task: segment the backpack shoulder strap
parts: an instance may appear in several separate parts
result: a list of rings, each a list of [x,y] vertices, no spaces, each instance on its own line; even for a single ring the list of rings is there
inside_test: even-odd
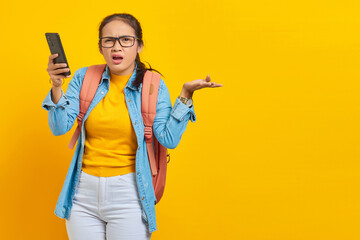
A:
[[[147,70],[144,75],[142,89],[142,106],[141,108],[143,120],[145,127],[145,132],[144,130],[146,145],[147,143],[147,148],[152,175],[157,175],[157,170],[155,156],[153,146],[153,135],[152,128],[153,124],[156,114],[156,110],[158,93],[160,82],[160,74]]]
[[[160,82],[160,74],[147,70],[144,75],[143,83],[142,88],[142,112],[144,124],[146,126],[152,127],[155,118],[158,93]]]
[[[77,117],[78,126],[77,127],[68,146],[69,148],[73,149],[81,131],[82,123],[84,117],[95,95],[97,89],[101,80],[101,78],[106,66],[106,64],[102,64],[100,65],[93,65],[89,67],[88,68],[85,74],[80,93],[79,100],[79,113]]]

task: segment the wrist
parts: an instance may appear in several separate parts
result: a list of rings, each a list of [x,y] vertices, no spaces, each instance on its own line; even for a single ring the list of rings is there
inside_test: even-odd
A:
[[[183,87],[181,92],[180,95],[182,97],[189,99],[191,99],[193,95],[193,92],[190,91]]]
[[[54,86],[53,84],[52,88],[54,91],[58,91],[61,90],[61,86]]]

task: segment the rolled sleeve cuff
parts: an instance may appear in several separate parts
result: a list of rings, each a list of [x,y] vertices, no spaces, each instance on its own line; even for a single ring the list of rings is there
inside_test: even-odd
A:
[[[171,113],[172,116],[179,121],[183,121],[184,119],[188,117],[191,121],[191,122],[195,122],[196,120],[196,116],[194,110],[194,106],[191,106],[190,108],[183,103],[177,98],[175,102],[174,106]]]
[[[62,89],[61,88],[62,95],[60,99],[56,105],[52,100],[51,95],[51,89],[44,100],[42,104],[42,108],[46,110],[54,109],[56,108],[63,107],[70,104],[70,102],[64,94]]]

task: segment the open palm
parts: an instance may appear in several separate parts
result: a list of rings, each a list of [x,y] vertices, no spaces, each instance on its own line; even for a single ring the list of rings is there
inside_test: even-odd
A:
[[[192,94],[195,91],[204,88],[212,88],[221,87],[224,85],[220,84],[216,84],[215,82],[211,82],[210,76],[208,74],[207,77],[204,79],[200,79],[194,80],[190,82],[186,82],[183,87],[186,90],[190,93]]]

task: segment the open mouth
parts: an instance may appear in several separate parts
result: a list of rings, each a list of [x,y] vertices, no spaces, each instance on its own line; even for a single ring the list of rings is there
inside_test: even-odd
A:
[[[113,55],[112,58],[114,60],[121,60],[124,58],[120,55]]]
[[[114,64],[120,64],[123,60],[123,56],[114,54],[113,56],[112,54],[112,59]]]

